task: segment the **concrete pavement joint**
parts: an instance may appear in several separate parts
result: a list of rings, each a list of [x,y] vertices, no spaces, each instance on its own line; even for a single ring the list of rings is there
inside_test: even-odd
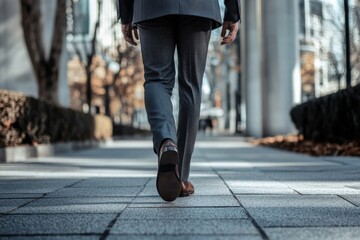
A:
[[[108,225],[106,229],[100,237],[99,240],[105,240],[110,234],[110,232],[113,227],[121,215],[132,203],[140,194],[145,188],[147,184],[151,181],[151,178],[149,178],[137,195],[133,198],[131,202],[127,204],[125,208],[118,214],[115,217]]]
[[[214,171],[218,176],[224,183],[231,193],[232,195],[239,204],[244,210],[245,213],[256,229],[257,229],[261,236],[264,240],[268,240],[269,239],[266,233],[265,232],[255,220],[241,203],[239,200],[228,185],[221,175],[215,170]]]
[[[46,194],[43,194],[43,196],[36,198],[26,203],[16,207],[9,211],[5,213],[0,215],[0,218],[6,216],[6,215],[10,215],[10,213],[22,207],[26,206],[31,203],[32,203],[44,197]]]
[[[70,188],[76,185],[77,184],[78,184],[86,180],[87,179],[82,179],[74,183],[68,185],[62,188]]]
[[[104,232],[100,237],[99,240],[105,240],[109,235],[112,228],[115,224],[118,219],[122,213],[123,212],[126,208],[121,212],[121,213],[117,214],[115,218],[111,221]]]
[[[345,198],[340,195],[335,195],[338,197],[342,199],[356,207],[359,207],[357,205]]]
[[[298,191],[293,188],[289,188],[291,189],[295,192],[300,195],[304,195],[302,193]]]
[[[36,201],[45,197],[48,193],[46,193],[41,196],[33,199],[33,200],[26,203],[22,205],[18,206],[7,212],[1,215],[0,216],[1,217],[8,215],[10,215],[10,213],[18,209],[26,206]],[[72,185],[79,183],[77,182],[75,183],[74,183],[64,187],[56,189],[53,191],[51,192],[54,192],[60,189],[69,187],[74,186]],[[84,180],[83,178],[81,181],[78,182],[80,182]]]
[[[265,232],[259,225],[255,220],[245,208],[241,203],[229,186],[224,179],[219,173],[217,170],[212,167],[210,167],[213,172],[219,177],[228,189],[232,195],[234,199],[238,202],[239,206],[242,207],[245,213],[256,229],[257,229],[261,236],[264,240],[268,240],[269,239],[266,233]],[[204,157],[207,161],[208,162],[209,162],[206,157]],[[210,164],[209,164],[210,166],[212,165]]]

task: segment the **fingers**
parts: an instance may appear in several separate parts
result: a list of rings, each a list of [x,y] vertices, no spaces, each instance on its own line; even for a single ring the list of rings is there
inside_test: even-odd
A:
[[[238,30],[238,23],[236,22],[224,22],[223,31],[229,30],[229,33],[226,35],[222,35],[223,39],[222,40],[221,45],[228,44],[229,44],[235,40]]]
[[[132,29],[134,28],[130,25],[132,24],[123,24],[122,26],[122,30],[124,37],[125,41],[132,45],[137,46],[137,42],[136,44],[135,39],[139,40],[138,39],[138,36],[137,29]],[[134,30],[134,34],[133,36],[133,32]]]
[[[225,22],[222,28],[221,35],[221,37],[225,37],[228,26],[225,25],[227,25],[226,22]]]
[[[133,29],[134,35],[136,40],[140,40],[139,39],[138,29],[136,28]]]

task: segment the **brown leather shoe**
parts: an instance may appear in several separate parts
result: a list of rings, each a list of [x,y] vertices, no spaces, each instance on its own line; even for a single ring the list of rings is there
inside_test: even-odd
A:
[[[156,184],[157,190],[161,198],[166,201],[170,202],[175,200],[179,196],[181,189],[181,182],[179,177],[178,168],[178,152],[176,144],[172,140],[168,139],[169,140],[165,140],[160,149],[159,156],[159,163]]]
[[[189,181],[185,181],[187,182],[181,182],[181,191],[179,197],[186,197],[191,195],[189,194],[194,194],[194,188],[193,184]]]

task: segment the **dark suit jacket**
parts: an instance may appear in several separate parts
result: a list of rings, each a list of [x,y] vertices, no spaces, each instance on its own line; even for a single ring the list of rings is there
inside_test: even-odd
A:
[[[213,27],[215,28],[221,26],[222,21],[221,17],[219,4],[218,0],[118,0],[118,16],[123,24],[135,23],[168,15],[187,15],[203,17],[211,19],[214,21]],[[225,11],[224,20],[236,22],[240,20],[240,4],[239,0],[224,0],[226,8]]]

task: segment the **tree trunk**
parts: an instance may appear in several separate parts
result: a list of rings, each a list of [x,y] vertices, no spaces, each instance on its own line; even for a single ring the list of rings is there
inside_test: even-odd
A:
[[[50,103],[57,104],[58,102],[58,81],[59,69],[56,65],[44,64],[44,67],[41,67],[37,69],[37,73],[38,79],[42,79],[45,81],[38,81],[38,91],[39,99],[46,101]]]
[[[66,24],[66,0],[57,0],[57,4],[55,16],[54,30],[52,38],[50,53],[48,57],[45,56],[45,52],[43,38],[43,20],[40,8],[40,0],[20,0],[22,19],[22,24],[25,41],[34,71],[37,79],[39,99],[44,100],[50,103],[57,104],[58,102],[58,86],[60,62],[64,39]]]
[[[92,75],[91,68],[91,60],[90,64],[86,65],[85,69],[86,71],[86,79],[87,77],[86,86],[86,101],[89,109],[88,112],[91,113],[92,101],[92,86],[91,79]]]

